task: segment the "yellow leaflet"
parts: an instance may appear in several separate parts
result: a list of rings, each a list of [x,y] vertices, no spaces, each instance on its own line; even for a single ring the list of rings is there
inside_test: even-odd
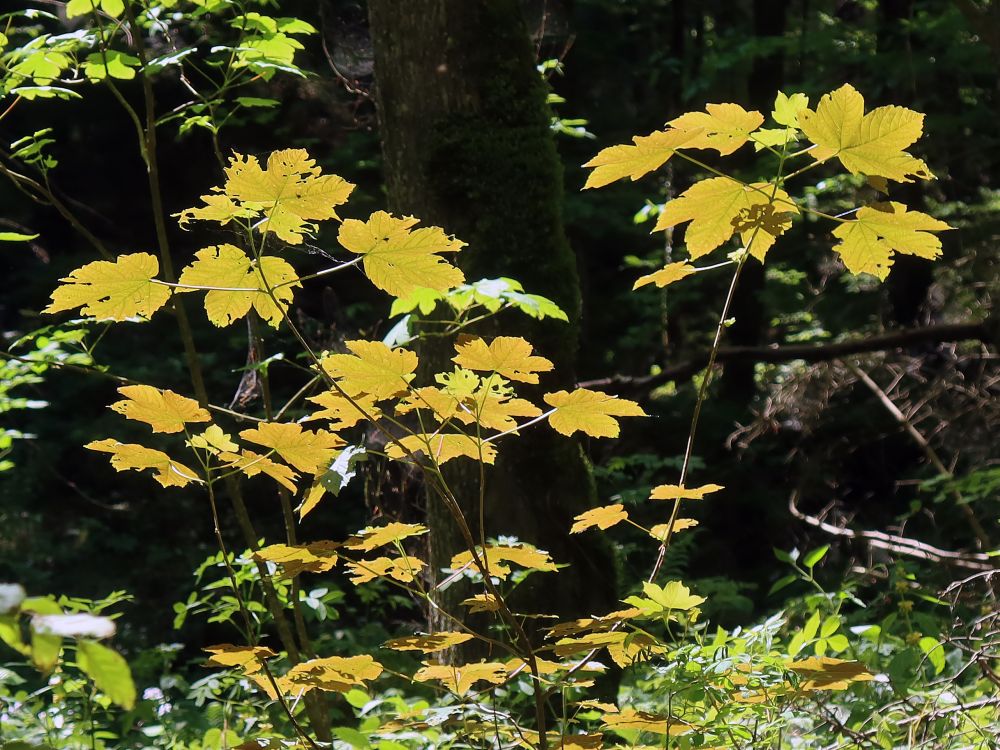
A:
[[[471,689],[474,684],[481,681],[497,685],[501,684],[507,680],[507,670],[504,664],[495,662],[482,662],[471,664],[466,664],[458,666],[427,664],[415,673],[414,679],[418,681],[438,681],[450,690],[458,695],[462,695]]]
[[[185,423],[193,423],[210,421],[210,414],[193,400],[169,390],[160,390],[148,385],[132,385],[118,388],[118,392],[127,398],[111,405],[111,409],[130,419],[147,423],[152,427],[153,432],[172,433],[183,431]]]
[[[495,545],[487,547],[485,551],[478,547],[479,557],[489,569],[490,575],[504,580],[511,572],[511,566],[505,563],[512,563],[525,568],[549,572],[556,571],[557,567],[546,552],[525,546]],[[467,569],[478,573],[479,569],[475,566],[471,552],[466,550],[455,554],[450,562],[450,568],[454,570]]]
[[[829,657],[814,657],[803,660],[787,662],[786,667],[798,674],[802,681],[798,684],[798,690],[803,691],[832,690],[842,690],[848,688],[852,682],[869,681],[873,679],[872,675],[861,662],[841,660]]]
[[[438,434],[424,434],[408,435],[387,446],[386,453],[390,458],[397,459],[409,458],[409,454],[419,453],[429,455],[436,464],[443,464],[457,457],[466,457],[492,465],[497,455],[496,449],[492,444],[483,442],[467,435],[456,433],[442,433]]]
[[[376,403],[375,398],[367,394],[360,394],[351,400],[335,391],[331,390],[307,399],[324,408],[315,412],[308,417],[309,421],[321,419],[330,420],[329,429],[334,430],[349,428],[366,419],[366,415],[374,420],[380,418],[382,414]]]
[[[864,98],[853,86],[846,85],[822,97],[815,111],[805,109],[798,114],[801,130],[817,146],[810,153],[816,160],[821,161],[836,156],[851,173],[880,176],[902,182],[910,182],[910,176],[926,179],[934,178],[926,164],[903,150],[918,139],[922,133],[923,115],[912,110],[896,106],[882,106],[864,115]]]
[[[695,727],[690,723],[678,718],[636,710],[629,707],[617,713],[609,713],[603,717],[603,727],[610,731],[639,731],[671,736],[683,734],[692,731]]]
[[[653,526],[649,531],[651,536],[658,541],[664,541],[670,534],[670,524],[659,524]],[[689,518],[678,518],[674,521],[673,528],[673,534],[691,528],[698,525],[698,520]]]
[[[714,149],[722,155],[729,155],[749,140],[750,136],[763,122],[763,115],[756,111],[747,111],[737,104],[729,103],[721,104],[708,104],[705,112],[696,112],[686,113],[666,124],[673,129],[694,134],[693,138],[684,144],[685,148]]]
[[[599,188],[626,177],[636,180],[666,163],[678,147],[685,145],[698,135],[697,131],[668,130],[655,132],[645,136],[633,136],[633,145],[618,145],[605,148],[583,166],[595,168],[588,178],[584,188]]]
[[[199,287],[217,287],[206,293],[204,304],[208,318],[215,326],[224,327],[245,316],[252,308],[273,327],[277,328],[293,297],[293,288],[301,287],[294,269],[285,260],[272,256],[265,256],[255,263],[241,250],[233,245],[223,244],[202,249],[195,254],[196,260],[182,271],[178,284]],[[202,291],[198,289],[178,287],[178,293]]]
[[[262,548],[254,553],[254,559],[271,562],[281,566],[284,576],[293,577],[303,572],[324,572],[333,568],[338,560],[338,556],[335,550],[339,545],[329,541],[322,541],[304,545],[295,545],[275,544]]]
[[[627,597],[624,601],[640,609],[647,615],[659,614],[672,610],[678,610],[687,611],[703,603],[706,598],[691,594],[690,589],[678,581],[672,581],[661,587],[653,583],[643,582],[643,590],[645,598],[634,596]]]
[[[423,561],[413,556],[401,556],[394,558],[381,557],[371,560],[348,561],[345,564],[349,572],[351,582],[355,585],[359,585],[381,577],[389,577],[404,583],[412,582],[416,576],[426,565]]]
[[[170,288],[152,281],[160,269],[155,256],[147,253],[120,255],[115,261],[95,261],[73,271],[52,293],[50,304],[42,311],[51,314],[80,307],[82,314],[92,316],[100,320],[122,321],[136,317],[147,319],[167,302],[170,296]]]
[[[550,425],[559,433],[569,436],[578,430],[593,437],[617,437],[621,429],[615,417],[630,416],[647,416],[637,403],[600,392],[580,388],[572,392],[560,391],[544,395],[544,402],[557,409],[549,418]]]
[[[478,594],[463,600],[461,604],[469,608],[470,613],[485,612],[494,612],[500,609],[500,602],[491,594]]]
[[[400,651],[421,651],[425,653],[440,651],[473,639],[472,635],[459,632],[440,632],[428,635],[419,635],[397,638],[386,642],[385,647]]]
[[[532,345],[522,338],[501,336],[496,338],[488,345],[480,338],[456,344],[457,355],[451,360],[460,366],[470,370],[485,371],[492,371],[512,380],[535,384],[539,382],[537,373],[553,370],[552,362],[542,357],[532,355]]]
[[[645,275],[636,280],[633,286],[633,290],[652,283],[661,288],[687,277],[695,273],[696,269],[688,263],[682,262],[671,263],[651,274]]]
[[[237,469],[247,476],[251,478],[263,472],[294,493],[297,489],[294,481],[297,476],[295,472],[287,466],[278,463],[265,456],[256,453],[244,448],[239,454],[232,452],[224,452],[219,455],[220,459],[227,462],[229,467]]]
[[[794,93],[790,96],[779,91],[776,97],[773,110],[770,115],[775,122],[788,128],[796,129],[800,127],[799,115],[808,108],[809,101],[807,95],[800,93]]]
[[[376,211],[364,222],[352,219],[343,222],[337,239],[344,248],[363,256],[364,273],[375,286],[396,297],[405,297],[418,288],[429,288],[438,291],[446,291],[462,283],[465,278],[461,271],[444,260],[439,254],[459,251],[466,243],[446,234],[440,227],[413,228],[419,220],[412,217],[397,218],[383,211]]]
[[[296,665],[283,677],[278,680],[280,687],[285,691],[294,694],[312,689],[343,693],[355,687],[364,687],[364,682],[375,679],[383,672],[383,667],[368,654],[349,657],[329,657],[310,660]]]
[[[657,500],[701,500],[707,495],[718,491],[724,489],[724,487],[716,484],[709,484],[698,487],[682,487],[678,485],[660,485],[651,490],[650,499]]]
[[[730,239],[738,231],[743,243],[752,255],[762,261],[777,237],[791,227],[791,215],[800,213],[786,192],[768,183],[756,183],[746,186],[728,177],[716,177],[696,183],[677,198],[668,202],[658,218],[654,232],[688,221],[692,221],[685,234],[685,242],[692,258],[701,257]]]
[[[627,519],[628,515],[621,503],[591,509],[574,517],[576,522],[571,528],[570,533],[578,533],[595,526],[602,530],[607,529]]]
[[[173,460],[165,453],[136,444],[125,444],[111,438],[88,443],[84,447],[92,450],[110,453],[112,466],[116,471],[154,469],[154,479],[164,487],[176,486],[182,487],[193,481],[200,481],[196,472],[182,464]]]
[[[345,342],[352,354],[334,354],[325,356],[321,361],[321,365],[327,374],[338,381],[338,385],[349,395],[353,397],[363,393],[378,401],[394,397],[407,389],[407,385],[413,378],[418,363],[417,354],[400,348],[392,349],[380,342],[358,340]]]
[[[188,443],[190,447],[205,450],[214,455],[218,455],[221,452],[230,452],[239,450],[239,446],[233,442],[230,435],[224,432],[221,428],[216,425],[211,425],[204,432],[194,435]]]
[[[412,524],[396,522],[392,522],[383,526],[377,527],[368,527],[360,531],[344,543],[345,548],[360,551],[369,552],[381,546],[410,537],[426,534],[429,529],[421,524]]]
[[[264,659],[276,657],[277,653],[266,647],[237,646],[232,644],[221,644],[202,648],[211,655],[208,661],[210,665],[229,668],[239,668],[246,674],[252,674],[258,672],[262,669],[262,663]]]
[[[868,273],[882,280],[886,279],[893,261],[893,253],[909,254],[932,260],[941,255],[941,241],[929,232],[953,229],[947,224],[920,212],[907,210],[905,205],[895,202],[877,204],[862,208],[856,214],[856,220],[841,223],[832,232],[841,242],[833,248],[839,253],[849,271],[856,274]]]
[[[252,429],[242,430],[240,435],[243,439],[272,449],[283,459],[295,468],[304,473],[315,474],[324,472],[335,455],[335,449],[344,445],[344,441],[336,435],[325,430],[309,431],[294,423],[269,423],[265,422]]]
[[[205,206],[186,210],[178,214],[181,226],[193,219],[214,221],[224,224],[236,218],[255,218],[261,232],[272,232],[288,244],[301,244],[303,234],[316,230],[313,222],[338,218],[334,207],[344,204],[355,186],[336,175],[323,175],[304,149],[289,149],[274,152],[268,158],[266,168],[262,168],[256,156],[234,155],[225,171],[227,179],[221,195],[202,195]]]

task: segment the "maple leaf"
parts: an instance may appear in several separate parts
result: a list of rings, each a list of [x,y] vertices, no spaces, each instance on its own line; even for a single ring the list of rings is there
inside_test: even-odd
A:
[[[636,180],[666,163],[678,148],[690,142],[700,131],[667,130],[654,132],[646,136],[633,136],[633,145],[617,145],[603,149],[592,159],[582,166],[595,169],[588,177],[584,189],[602,187],[626,177]]]
[[[487,612],[494,612],[500,609],[500,603],[492,594],[486,593],[484,594],[478,594],[463,600],[461,604],[469,608],[470,613]]]
[[[856,214],[856,220],[841,223],[832,232],[841,242],[833,248],[839,253],[847,269],[855,274],[868,273],[882,280],[886,278],[893,263],[893,253],[909,254],[928,259],[935,259],[941,255],[941,241],[929,232],[953,229],[949,225],[932,217],[917,211],[908,211],[905,205],[891,201],[861,208]]]
[[[481,681],[496,685],[504,683],[507,679],[507,669],[503,663],[491,662],[481,662],[454,666],[448,665],[427,664],[413,675],[416,681],[438,681],[454,693],[458,695],[463,695],[472,688],[474,684]]]
[[[398,403],[395,410],[397,414],[406,414],[418,409],[430,412],[440,422],[445,422],[455,417],[461,411],[461,402],[457,397],[434,386],[427,386],[416,389],[408,394],[405,399]]]
[[[869,681],[875,678],[862,663],[854,661],[847,661],[829,657],[814,657],[803,660],[787,662],[786,667],[800,675],[801,681],[798,686],[799,691],[835,690],[842,690],[848,688],[852,682]]]
[[[630,707],[625,707],[622,711],[605,715],[602,720],[604,728],[610,731],[639,731],[672,736],[688,733],[695,729],[694,725],[680,718],[636,710]]]
[[[183,431],[185,424],[210,421],[210,414],[194,400],[180,395],[170,390],[160,390],[148,385],[131,385],[118,388],[118,392],[127,398],[111,405],[111,409],[130,419],[147,423],[151,426],[153,432],[172,433]]]
[[[257,550],[253,555],[255,559],[274,563],[281,566],[284,576],[290,578],[304,572],[324,572],[333,568],[338,560],[338,556],[335,550],[340,545],[327,541],[323,541],[304,545],[296,545],[274,544]]]
[[[671,535],[671,528],[670,524],[656,524],[649,531],[650,535],[658,541],[663,542]],[[698,520],[690,518],[676,518],[673,524],[673,534],[698,525]]]
[[[457,457],[466,457],[492,465],[497,454],[497,450],[492,444],[480,441],[473,437],[458,433],[425,434],[406,435],[386,447],[386,455],[397,460],[409,458],[409,454],[420,453],[429,455],[439,466]]]
[[[790,96],[779,91],[776,96],[773,109],[771,113],[772,118],[775,122],[788,128],[796,129],[800,128],[799,115],[808,108],[809,98],[803,93],[794,93]]]
[[[575,522],[569,533],[578,533],[595,526],[604,531],[629,517],[622,504],[613,504],[592,509],[575,516]]]
[[[234,442],[233,442],[230,435],[226,433],[218,426],[213,424],[200,434],[193,435],[191,439],[188,443],[192,448],[198,448],[206,451],[214,455],[217,455],[223,452],[230,452],[237,451],[240,447]]]
[[[875,175],[902,182],[911,182],[910,175],[930,180],[933,176],[924,162],[903,151],[922,135],[923,115],[912,110],[897,106],[883,106],[865,114],[863,96],[850,85],[845,85],[822,97],[815,111],[808,109],[802,110],[798,117],[801,130],[816,146],[810,153],[819,162],[835,156],[853,174]]]
[[[216,194],[203,196],[206,206],[186,210],[177,215],[182,226],[193,219],[217,221],[224,224],[236,218],[261,217],[256,226],[262,232],[272,232],[288,244],[300,244],[304,233],[315,231],[315,221],[338,218],[335,209],[346,201],[355,186],[336,175],[323,175],[304,149],[288,149],[273,152],[269,155],[266,168],[262,168],[256,157],[234,154],[225,170],[226,182],[221,190],[226,200]]]
[[[180,463],[172,460],[166,453],[137,444],[126,444],[109,438],[88,443],[84,447],[92,450],[110,453],[112,466],[116,471],[154,469],[154,480],[165,487],[175,486],[182,487],[193,481],[200,481],[195,471]]]
[[[383,526],[375,527],[366,527],[348,540],[344,545],[347,549],[369,552],[381,546],[413,536],[426,534],[429,530],[426,526],[419,524],[412,524],[397,522],[391,522]]]
[[[346,346],[353,354],[333,354],[325,356],[320,363],[323,369],[352,398],[363,393],[378,401],[394,397],[407,389],[409,383],[414,377],[418,361],[416,353],[400,348],[391,349],[382,342],[357,340],[346,342]]]
[[[704,499],[705,495],[713,493],[725,488],[715,484],[709,484],[698,487],[681,487],[680,485],[664,484],[653,488],[650,495],[650,499],[659,500],[699,500]]]
[[[471,413],[465,410],[458,411],[456,418],[467,425],[476,422],[485,428],[504,431],[513,429],[518,425],[514,417],[524,417],[533,418],[541,415],[543,411],[527,400],[517,398],[511,399],[503,399],[488,393],[482,393],[477,401],[473,404]]]
[[[675,130],[694,134],[692,139],[683,144],[686,148],[715,149],[722,155],[729,155],[749,140],[750,136],[763,122],[763,115],[756,111],[748,111],[739,105],[730,103],[708,104],[705,112],[694,112],[686,113],[666,124]]]
[[[229,467],[234,468],[251,478],[262,473],[269,476],[293,493],[297,490],[295,479],[298,475],[289,467],[278,463],[265,456],[244,448],[240,453],[224,452],[219,455],[220,459],[227,462]]]
[[[703,603],[706,598],[692,595],[689,588],[679,581],[671,581],[662,587],[650,582],[643,582],[643,590],[645,598],[634,596],[627,597],[624,601],[640,609],[645,613],[650,615],[677,610],[687,611]]]
[[[628,416],[647,416],[637,403],[601,392],[579,388],[572,392],[561,391],[545,394],[544,401],[549,405],[556,408],[549,418],[550,425],[559,433],[568,436],[580,430],[591,437],[617,437],[621,429],[615,417]]]
[[[283,423],[265,422],[259,424],[254,428],[241,431],[240,435],[243,439],[270,448],[293,467],[304,473],[313,474],[322,472],[334,457],[335,449],[345,444],[343,440],[336,435],[325,430],[309,431],[294,423]]]
[[[340,657],[336,656],[309,660],[292,667],[279,681],[281,688],[289,688],[289,692],[299,689],[317,689],[333,692],[346,692],[355,687],[363,687],[366,681],[374,680],[382,674],[383,667],[370,656],[365,654],[349,657]]]
[[[464,282],[464,276],[461,271],[444,260],[439,254],[459,251],[466,243],[446,234],[440,227],[412,228],[420,221],[413,217],[397,218],[383,211],[376,211],[365,221],[350,219],[343,222],[337,239],[345,249],[364,257],[362,262],[365,274],[375,286],[395,297],[405,297],[421,287],[446,292]]]
[[[203,248],[195,254],[196,260],[183,270],[178,281],[177,293],[201,291],[197,289],[184,287],[218,287],[207,291],[205,298],[205,308],[209,319],[215,326],[224,327],[245,316],[252,308],[273,327],[278,327],[288,306],[293,298],[293,289],[301,286],[294,268],[284,260],[273,256],[264,256],[254,263],[241,249],[229,244]]]
[[[159,264],[155,256],[147,253],[120,255],[115,261],[95,261],[75,270],[67,277],[61,279],[62,284],[52,292],[50,304],[42,311],[50,314],[80,307],[82,314],[92,316],[100,320],[122,321],[137,317],[147,319],[167,302],[170,296],[170,289],[164,285],[155,283],[154,278],[159,272]]]
[[[459,632],[439,632],[434,634],[424,635],[418,635],[396,638],[386,642],[385,647],[400,651],[421,651],[425,653],[430,653],[446,649],[473,639],[472,635]]]
[[[253,674],[261,671],[264,659],[276,657],[278,654],[269,648],[263,647],[236,646],[232,644],[219,644],[201,649],[211,654],[207,663],[216,666],[230,668],[238,668],[246,674]]]
[[[757,183],[746,185],[727,177],[717,177],[698,182],[675,199],[668,202],[659,216],[653,231],[663,230],[687,221],[692,221],[685,234],[685,242],[692,258],[701,257],[730,239],[734,233],[740,232],[742,241],[752,255],[762,260],[778,236],[791,227],[791,215],[800,213],[786,192],[768,183]]]
[[[476,371],[492,371],[512,380],[534,384],[540,382],[537,373],[553,370],[552,362],[542,357],[532,355],[532,345],[521,337],[498,336],[488,346],[482,338],[476,338],[456,345],[457,355],[451,360],[462,367]]]
[[[488,545],[485,550],[479,548],[478,553],[480,558],[489,570],[491,576],[503,579],[510,575],[512,568],[507,563],[512,563],[528,569],[550,572],[558,570],[548,553],[528,546],[498,545]],[[449,567],[454,570],[471,569],[479,573],[478,568],[474,567],[474,562],[472,554],[468,549],[454,555],[450,562]]]
[[[420,571],[425,567],[425,563],[418,558],[411,556],[402,556],[394,558],[382,557],[372,560],[346,561],[346,566],[349,572],[351,583],[358,585],[365,583],[380,577],[390,577],[401,582],[412,582]]]
[[[376,403],[376,399],[369,394],[361,393],[351,399],[331,390],[309,398],[308,400],[324,408],[310,415],[306,420],[330,419],[329,429],[334,430],[349,428],[366,419],[366,415],[374,420],[381,417],[382,413]]]
[[[633,286],[633,291],[646,285],[652,283],[661,288],[687,277],[695,273],[697,269],[686,262],[674,262],[667,265],[651,274],[645,275],[636,280]]]

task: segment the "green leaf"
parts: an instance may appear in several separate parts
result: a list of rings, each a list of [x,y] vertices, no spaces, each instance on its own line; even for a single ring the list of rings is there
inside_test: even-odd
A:
[[[111,649],[99,643],[91,641],[80,641],[77,646],[77,664],[82,671],[93,679],[95,686],[109,697],[115,704],[127,709],[135,707],[136,690],[128,664],[123,657]]]
[[[768,595],[771,595],[783,589],[797,580],[798,576],[794,574],[790,574],[783,577],[774,583],[768,591]]]
[[[829,615],[823,622],[820,631],[820,636],[823,638],[827,638],[833,635],[839,628],[841,623],[840,618],[836,615]]]
[[[830,549],[829,545],[825,545],[811,551],[804,556],[803,561],[803,566],[811,570],[820,561],[821,561]]]
[[[940,674],[946,665],[944,647],[934,637],[925,636],[919,640],[918,644],[920,648],[925,654],[935,670],[935,674]]]
[[[818,632],[821,621],[819,611],[812,613],[812,615],[806,623],[802,631],[805,639],[810,640],[814,638]]]
[[[31,234],[31,235],[12,232],[0,232],[0,241],[15,242],[26,242],[35,239],[40,235],[37,234]]]

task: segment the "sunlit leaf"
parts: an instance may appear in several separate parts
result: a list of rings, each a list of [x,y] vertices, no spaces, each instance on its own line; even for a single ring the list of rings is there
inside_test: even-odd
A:
[[[692,266],[685,262],[675,262],[667,264],[664,268],[655,271],[654,273],[645,275],[636,280],[633,286],[633,291],[651,283],[661,288],[694,274],[697,270]]]
[[[682,487],[678,485],[665,485],[656,486],[651,492],[650,499],[657,500],[702,500],[707,495],[724,489],[724,487],[714,484],[709,484],[697,487]]]
[[[352,354],[329,354],[321,360],[321,367],[330,377],[336,379],[341,389],[352,397],[363,393],[378,401],[393,397],[405,391],[409,382],[414,378],[418,362],[416,353],[400,348],[392,349],[380,342],[358,340],[345,342]]]
[[[493,339],[488,346],[480,337],[456,344],[457,355],[451,360],[460,366],[475,371],[492,371],[512,380],[535,384],[539,383],[538,372],[546,372],[553,369],[552,362],[542,357],[532,355],[532,345],[522,338],[502,336]]]
[[[439,682],[458,695],[463,695],[470,690],[477,682],[485,682],[489,684],[499,685],[507,681],[507,671],[504,664],[495,662],[482,662],[478,663],[458,665],[445,665],[427,664],[414,674],[414,680],[425,682],[433,680]]]
[[[304,473],[313,474],[321,472],[334,457],[335,449],[344,445],[344,441],[333,433],[323,430],[309,431],[294,423],[286,423],[264,422],[253,428],[241,431],[240,437],[251,442],[270,448],[293,467]]]
[[[108,647],[96,642],[88,641],[80,641],[77,645],[76,661],[79,668],[93,680],[96,687],[108,697],[115,704],[127,710],[133,709],[136,698],[136,688],[127,662],[123,657]]]
[[[321,541],[305,545],[297,545],[275,544],[261,548],[253,554],[256,559],[274,563],[280,566],[285,577],[293,577],[303,572],[315,573],[328,571],[336,565],[338,558],[336,549],[339,545],[333,542]]]
[[[701,131],[667,130],[654,132],[646,136],[633,136],[633,145],[618,145],[605,148],[583,166],[595,169],[588,177],[585,188],[599,188],[626,177],[636,180],[666,163],[679,147],[688,145]]]
[[[263,667],[264,660],[278,656],[278,654],[269,648],[260,646],[256,647],[244,646],[239,646],[231,644],[219,644],[201,649],[211,654],[207,664],[227,668],[237,668],[246,674],[253,674],[259,672]]]
[[[228,466],[241,472],[248,477],[254,477],[261,473],[266,474],[293,493],[297,490],[295,482],[296,474],[292,469],[269,458],[247,449],[242,449],[240,453],[230,452],[224,452],[219,455],[220,459],[227,462]]]
[[[491,576],[503,579],[510,575],[512,569],[508,563],[512,563],[524,568],[550,572],[558,569],[547,552],[526,546],[500,545],[491,545],[486,547],[485,551],[481,548],[477,548],[479,557],[488,568]],[[457,571],[462,569],[480,572],[474,564],[472,553],[467,549],[454,555],[450,562],[450,568]]]
[[[83,266],[61,280],[62,284],[53,291],[50,304],[43,311],[50,314],[79,307],[84,315],[89,315],[101,320],[123,321],[132,318],[148,318],[168,301],[170,294],[169,287],[152,282],[159,271],[159,265],[155,256],[146,252],[119,256],[115,261],[96,261]]]
[[[218,426],[213,424],[200,434],[193,435],[189,443],[191,447],[204,450],[214,455],[218,455],[223,452],[231,452],[239,450],[239,446],[232,440],[230,435],[226,433]]]
[[[153,432],[172,433],[184,431],[184,424],[210,421],[210,414],[195,401],[169,390],[160,390],[148,385],[131,385],[118,388],[118,392],[127,398],[111,405],[111,409],[130,419],[147,423],[151,426]]]
[[[442,464],[459,457],[465,457],[493,465],[498,451],[491,443],[487,443],[470,436],[458,433],[438,433],[407,435],[386,447],[386,453],[390,458],[399,459],[407,458],[409,454],[424,454],[432,458],[435,463]]]
[[[869,681],[874,677],[862,663],[854,661],[848,661],[827,657],[814,657],[799,661],[791,661],[786,664],[787,668],[798,674],[801,680],[797,688],[801,691],[834,690],[847,689],[852,682]]]
[[[358,585],[383,577],[388,577],[404,583],[412,582],[420,572],[427,565],[417,557],[407,555],[393,558],[382,557],[371,560],[345,561],[345,564],[353,584]]]
[[[428,533],[429,529],[425,525],[396,522],[391,522],[382,526],[368,527],[360,531],[344,543],[345,548],[358,551],[369,552],[383,546],[403,539]]]
[[[439,632],[434,634],[424,635],[416,635],[392,639],[384,645],[388,648],[400,651],[421,651],[425,653],[430,653],[450,648],[473,639],[471,634],[459,632]]]
[[[579,533],[587,529],[595,527],[605,530],[629,518],[622,504],[613,504],[592,509],[575,516],[575,522],[571,528],[570,533]]]
[[[111,461],[112,466],[116,471],[154,469],[154,479],[164,487],[182,487],[193,481],[200,481],[195,471],[178,462],[172,460],[166,453],[135,444],[126,444],[110,438],[93,442],[84,445],[88,449],[112,454]]]
[[[617,437],[621,429],[615,417],[630,416],[647,416],[637,403],[601,392],[579,388],[572,392],[560,391],[544,395],[544,402],[557,409],[549,418],[550,425],[559,433],[569,436],[580,430],[591,437]]]
[[[329,429],[334,430],[349,428],[369,418],[376,420],[382,416],[382,412],[377,405],[375,397],[365,393],[360,393],[352,398],[348,398],[333,390],[330,390],[307,399],[323,408],[309,415],[308,420],[326,419],[330,420]]]
[[[755,111],[747,111],[738,104],[730,103],[708,104],[705,112],[694,112],[686,113],[667,123],[669,127],[679,131],[693,134],[693,138],[683,144],[685,148],[716,149],[722,156],[732,153],[749,140],[750,136],[763,122],[763,115]]]

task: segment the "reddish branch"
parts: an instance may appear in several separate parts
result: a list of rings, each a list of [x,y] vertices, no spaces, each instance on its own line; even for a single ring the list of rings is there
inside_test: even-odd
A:
[[[920,344],[974,340],[995,346],[1000,338],[1000,321],[991,319],[980,323],[949,324],[901,330],[867,338],[825,344],[775,345],[760,347],[723,347],[719,349],[715,362],[746,361],[776,363],[799,360],[811,363],[833,360],[850,355],[891,350]],[[706,367],[710,353],[706,351],[654,375],[640,376],[616,375],[606,378],[581,382],[578,386],[590,388],[596,387],[618,392],[641,393],[672,381],[683,381],[691,378]]]

